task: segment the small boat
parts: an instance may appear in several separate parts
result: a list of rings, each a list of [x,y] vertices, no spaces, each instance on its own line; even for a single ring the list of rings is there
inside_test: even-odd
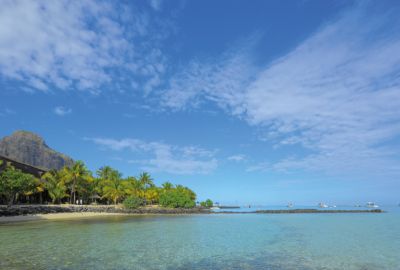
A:
[[[290,208],[294,207],[293,206],[293,203],[288,203],[287,207]]]
[[[219,210],[221,208],[216,206],[215,206],[210,208],[212,210]]]
[[[323,204],[322,202],[317,205],[321,208],[328,208],[328,205],[324,203]]]
[[[373,202],[367,202],[366,207],[371,208],[379,208],[379,206]]]

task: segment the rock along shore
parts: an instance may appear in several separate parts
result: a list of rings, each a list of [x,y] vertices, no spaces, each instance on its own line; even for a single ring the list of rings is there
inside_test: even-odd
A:
[[[201,214],[210,213],[210,211],[206,209],[202,208],[194,208],[190,209],[176,208],[148,207],[143,207],[135,209],[126,209],[118,207],[112,206],[108,206],[100,205],[102,206],[78,205],[15,205],[10,207],[4,206],[0,206],[0,216],[12,216],[29,215],[44,214],[67,213],[83,213],[87,212],[96,213],[109,213],[132,214]]]
[[[358,210],[329,210],[307,209],[297,209],[275,210],[262,210],[245,212],[239,211],[226,211],[212,212],[208,209],[198,207],[189,209],[179,208],[146,207],[143,207],[135,209],[125,209],[120,207],[101,205],[21,205],[15,205],[10,207],[4,206],[0,206],[0,216],[12,216],[31,215],[44,214],[67,213],[104,213],[127,214],[291,214],[324,213],[385,213],[380,209]]]
[[[300,214],[315,213],[384,213],[384,211],[380,209],[357,210],[328,210],[308,209],[288,209],[284,210],[261,210],[246,212],[236,212],[222,211],[217,213],[230,214],[249,214],[247,213],[254,214],[297,214],[302,213]]]

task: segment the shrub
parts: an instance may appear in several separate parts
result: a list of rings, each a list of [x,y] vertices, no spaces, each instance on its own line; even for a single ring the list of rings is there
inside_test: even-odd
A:
[[[201,206],[204,207],[210,208],[214,205],[213,204],[212,200],[208,199],[207,200],[200,203]]]
[[[128,209],[135,209],[139,207],[144,205],[144,200],[136,196],[130,196],[124,200],[123,203],[124,207]]]
[[[160,199],[159,201],[162,206],[172,208],[192,208],[195,206],[195,202],[188,193],[181,190],[176,189],[172,189],[165,192],[160,195]]]

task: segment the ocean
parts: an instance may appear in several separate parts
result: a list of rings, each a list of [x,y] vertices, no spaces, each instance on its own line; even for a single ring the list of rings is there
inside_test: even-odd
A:
[[[227,214],[171,216],[112,216],[91,218],[80,220],[46,220],[0,225],[0,269],[183,269],[207,269],[211,270],[234,269],[360,269],[400,269],[400,207],[384,207],[387,213],[375,214],[366,213],[354,214]]]

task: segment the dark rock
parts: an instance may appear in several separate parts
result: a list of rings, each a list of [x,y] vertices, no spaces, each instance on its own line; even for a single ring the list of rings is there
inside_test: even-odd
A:
[[[7,136],[0,140],[0,155],[4,156],[13,160],[33,166],[45,169],[45,170],[56,169],[58,170],[65,166],[70,166],[73,164],[73,160],[69,157],[63,154],[57,152],[50,148],[41,137],[33,133],[26,131],[16,131],[11,136]]]

